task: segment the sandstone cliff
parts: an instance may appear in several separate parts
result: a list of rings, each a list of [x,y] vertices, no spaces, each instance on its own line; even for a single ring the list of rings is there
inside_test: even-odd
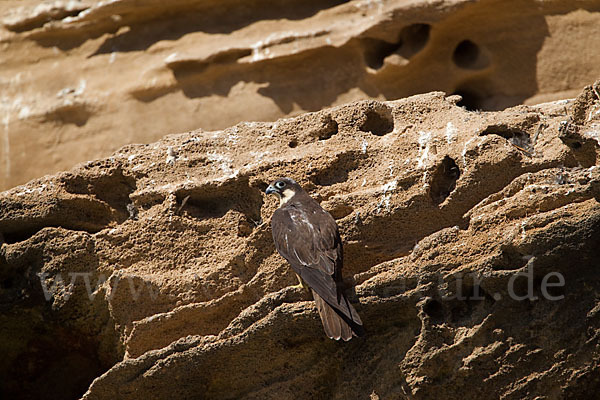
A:
[[[223,129],[242,121],[270,121],[363,99],[394,100],[411,95],[433,91],[462,94],[462,103],[470,109],[497,110],[523,103],[530,104],[572,97],[600,76],[600,4],[599,0],[283,0],[186,0],[164,1],[150,0],[70,1],[2,0],[0,10],[0,191],[46,174],[72,168],[76,163],[107,156],[125,144],[154,142],[166,134],[201,128],[207,130]]]
[[[457,105],[461,98],[436,92],[390,102],[362,101],[274,122],[241,123],[221,131],[197,131],[169,136],[153,144],[125,146],[108,158],[87,162],[67,172],[42,178],[0,194],[0,333],[2,392],[9,398],[143,399],[147,398],[252,399],[382,399],[581,398],[600,389],[600,279],[600,170],[597,166],[600,142],[600,99],[599,84],[587,87],[576,99],[512,108],[499,112],[473,112]],[[292,272],[273,247],[268,220],[278,205],[262,193],[269,181],[280,176],[293,176],[337,219],[345,244],[345,275],[368,335],[341,344],[325,338],[314,304],[303,291],[287,287],[296,282]]]

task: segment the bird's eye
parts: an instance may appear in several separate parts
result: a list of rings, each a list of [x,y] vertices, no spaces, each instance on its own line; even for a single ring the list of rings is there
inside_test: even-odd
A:
[[[281,188],[285,187],[285,182],[281,181],[279,181],[275,183],[275,186],[280,189],[283,189]]]

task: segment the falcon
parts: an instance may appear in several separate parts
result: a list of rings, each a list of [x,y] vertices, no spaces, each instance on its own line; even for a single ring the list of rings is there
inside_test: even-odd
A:
[[[346,297],[342,278],[343,256],[343,247],[336,222],[332,216],[326,211],[293,180],[289,178],[280,178],[269,185],[264,193],[278,196],[280,203],[279,208],[274,212],[271,223],[275,246],[280,255],[286,259],[296,274],[302,287],[311,290],[326,334],[331,339],[348,341],[354,336],[362,336],[364,332],[361,319]]]

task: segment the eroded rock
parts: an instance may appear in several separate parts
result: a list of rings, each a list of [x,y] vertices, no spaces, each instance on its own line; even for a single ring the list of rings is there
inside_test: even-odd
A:
[[[359,100],[392,100],[436,90],[463,96],[460,104],[471,110],[500,110],[510,106],[571,98],[600,76],[600,14],[596,0],[415,1],[327,0],[247,0],[242,4],[237,0],[158,0],[72,1],[7,0],[0,2],[0,39],[3,54],[0,70],[0,190],[5,190],[46,174],[72,168],[76,163],[107,156],[125,144],[154,142],[166,134],[201,128],[207,130],[223,129],[243,121],[272,121]],[[378,110],[368,118],[362,129],[383,135],[390,129],[384,110]],[[326,138],[336,130],[326,121],[315,121],[313,134]]]
[[[456,105],[457,98],[436,92],[391,102],[364,101],[268,123],[242,123],[218,132],[197,131],[169,136],[151,145],[128,145],[106,159],[85,163],[70,171],[31,182],[0,194],[0,284],[3,358],[0,367],[4,393],[40,397],[100,399],[115,398],[350,398],[374,396],[385,398],[579,397],[598,389],[598,266],[600,239],[598,145],[575,149],[560,138],[565,121],[577,121],[579,132],[598,132],[600,98],[588,87],[578,99],[511,108],[501,112],[471,112]],[[326,339],[310,296],[286,286],[296,283],[292,271],[274,250],[268,221],[278,204],[262,195],[267,183],[280,176],[292,176],[337,217],[345,245],[345,275],[368,335],[343,345]],[[59,380],[62,390],[48,394],[48,385]],[[514,139],[528,137],[527,147]],[[164,162],[169,154],[177,156],[173,162]]]

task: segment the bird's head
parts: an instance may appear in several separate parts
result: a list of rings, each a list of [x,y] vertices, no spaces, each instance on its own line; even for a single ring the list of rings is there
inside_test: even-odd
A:
[[[267,195],[272,194],[277,195],[280,201],[280,206],[284,204],[292,198],[297,193],[303,190],[293,179],[285,177],[287,178],[280,178],[272,182],[267,188],[265,192]]]

